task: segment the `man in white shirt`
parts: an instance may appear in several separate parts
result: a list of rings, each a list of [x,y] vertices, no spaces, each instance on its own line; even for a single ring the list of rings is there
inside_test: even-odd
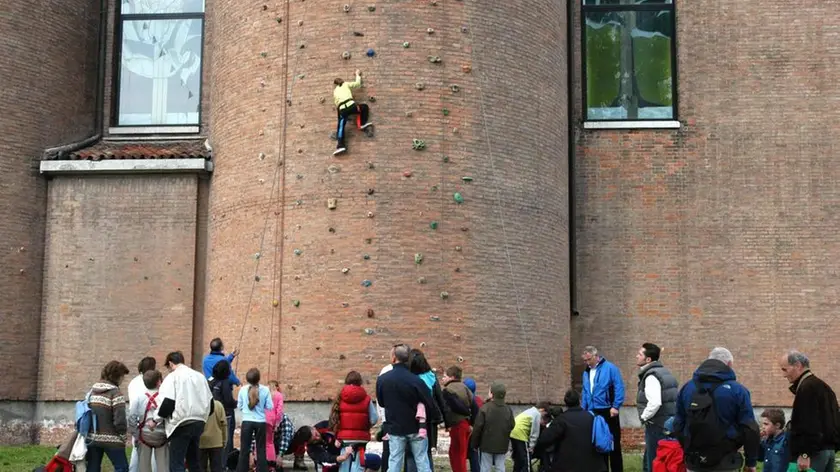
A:
[[[676,414],[677,402],[679,394],[679,385],[675,377],[659,361],[661,350],[657,345],[645,342],[639,350],[636,357],[637,364],[640,368],[637,398],[636,403],[641,421],[645,428],[645,451],[643,461],[643,472],[652,472],[652,463],[656,456],[658,441],[665,438],[665,422]]]
[[[136,398],[144,399],[147,389],[144,384],[143,377],[144,373],[148,371],[152,371],[156,369],[156,359],[153,357],[144,357],[138,364],[139,375],[132,379],[128,386],[128,392],[129,408],[131,408],[131,404]],[[138,472],[138,451],[137,444],[133,444],[129,467],[129,472]],[[156,472],[155,462],[152,462],[153,472]]]

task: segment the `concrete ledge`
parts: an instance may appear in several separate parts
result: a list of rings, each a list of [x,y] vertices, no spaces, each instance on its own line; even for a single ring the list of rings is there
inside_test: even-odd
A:
[[[153,134],[160,135],[183,134],[198,134],[200,130],[198,126],[122,126],[120,127],[110,127],[107,132],[111,135],[148,135]]]
[[[584,121],[584,129],[596,130],[617,129],[679,129],[681,125],[680,121],[671,120],[667,121],[650,120],[646,121]]]
[[[59,174],[122,173],[190,173],[213,172],[213,163],[204,159],[193,158],[191,159],[150,159],[102,160],[98,161],[82,160],[49,160],[40,162],[40,173],[45,174]]]

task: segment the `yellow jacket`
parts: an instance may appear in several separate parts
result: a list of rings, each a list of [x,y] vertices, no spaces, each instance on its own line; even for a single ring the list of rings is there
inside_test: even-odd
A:
[[[227,422],[223,405],[218,401],[214,399],[214,412],[212,416],[206,420],[204,431],[200,439],[199,449],[223,448],[226,443],[227,439]]]
[[[361,75],[356,75],[355,81],[351,82],[345,82],[341,85],[336,87],[334,90],[334,102],[336,107],[345,102],[349,100],[352,101],[353,97],[352,89],[357,88],[361,86]]]

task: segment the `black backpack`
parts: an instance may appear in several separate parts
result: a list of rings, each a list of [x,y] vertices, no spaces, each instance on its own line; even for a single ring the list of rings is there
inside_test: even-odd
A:
[[[714,391],[724,383],[716,383],[706,387],[695,381],[696,389],[691,398],[686,414],[686,421],[687,435],[685,447],[685,463],[694,468],[706,468],[718,465],[725,457],[731,453],[731,441],[727,441],[726,427],[720,419],[718,415],[714,400]]]

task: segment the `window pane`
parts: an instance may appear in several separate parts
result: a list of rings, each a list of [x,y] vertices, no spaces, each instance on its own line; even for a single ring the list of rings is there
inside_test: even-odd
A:
[[[184,20],[123,21],[123,30],[119,92],[119,125],[194,125],[199,123],[201,73],[202,20],[188,19]]]
[[[671,45],[673,34],[673,14],[670,9],[659,11],[621,11],[587,12],[585,16],[586,78],[586,90],[587,120],[631,119],[674,119]]]
[[[122,0],[120,12],[124,15],[133,14],[158,14],[187,13],[204,12],[204,0]]]

